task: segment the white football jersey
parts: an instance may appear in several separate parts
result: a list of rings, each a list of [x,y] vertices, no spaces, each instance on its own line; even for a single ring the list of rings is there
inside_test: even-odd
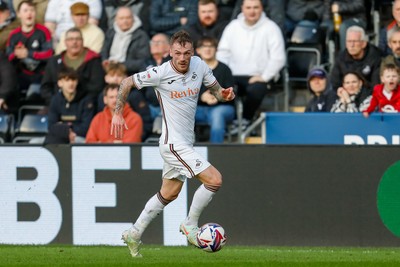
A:
[[[136,88],[140,89],[144,87],[151,86],[155,88],[156,93],[163,115],[162,134],[159,140],[160,144],[177,144],[181,143],[188,144],[193,144],[194,140],[194,133],[195,115],[200,89],[203,82],[206,87],[211,87],[215,85],[217,81],[208,65],[197,56],[192,56],[187,73],[181,73],[176,70],[171,61],[169,61],[159,66],[151,68],[145,71],[131,75]]]

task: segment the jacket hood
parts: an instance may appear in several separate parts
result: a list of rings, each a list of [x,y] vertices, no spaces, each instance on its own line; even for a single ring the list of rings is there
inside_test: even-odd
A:
[[[315,66],[309,70],[307,77],[307,89],[314,95],[316,94],[311,90],[309,82],[312,77],[316,77],[317,76],[321,77],[325,77],[327,81],[326,83],[326,87],[324,91],[324,93],[327,91],[332,89],[332,88],[328,74],[324,68],[319,66]]]
[[[131,28],[128,30],[124,32],[120,30],[120,29],[116,24],[116,22],[114,22],[113,27],[116,33],[123,34],[131,34],[135,31],[142,26],[142,22],[140,18],[136,15],[133,15],[134,19],[134,22]]]
[[[250,25],[246,24],[244,15],[241,13],[237,16],[237,20],[238,20],[240,25],[244,28],[248,30],[251,30],[256,29],[260,27],[269,19],[265,14],[263,11],[259,19],[254,25]]]

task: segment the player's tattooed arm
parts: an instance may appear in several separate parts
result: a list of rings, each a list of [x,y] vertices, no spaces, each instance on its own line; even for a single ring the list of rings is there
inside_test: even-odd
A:
[[[217,81],[214,85],[209,88],[208,88],[212,94],[216,97],[218,101],[223,102],[230,101],[234,99],[235,98],[235,94],[232,87],[230,87],[226,89],[221,87],[219,83]]]
[[[116,107],[114,111],[117,114],[121,114],[124,106],[126,102],[128,96],[131,89],[134,86],[133,77],[131,76],[126,78],[120,83],[119,89],[117,97]]]

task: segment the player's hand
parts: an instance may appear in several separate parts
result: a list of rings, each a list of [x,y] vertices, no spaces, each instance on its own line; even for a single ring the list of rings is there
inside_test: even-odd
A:
[[[111,124],[111,130],[110,134],[115,136],[116,139],[122,139],[123,137],[123,133],[124,129],[128,129],[127,125],[122,115],[123,114],[119,114],[115,113],[113,116]]]
[[[226,89],[222,88],[221,90],[221,94],[222,98],[226,101],[230,101],[234,99],[235,98],[235,94],[232,87],[230,87]]]

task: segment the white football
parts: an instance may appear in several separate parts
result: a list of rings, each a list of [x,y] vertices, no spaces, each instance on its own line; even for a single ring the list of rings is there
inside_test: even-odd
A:
[[[214,252],[218,251],[225,245],[227,237],[226,236],[224,228],[220,225],[216,223],[207,223],[200,227],[200,228],[197,234],[197,239],[200,249],[201,249],[207,252]]]

